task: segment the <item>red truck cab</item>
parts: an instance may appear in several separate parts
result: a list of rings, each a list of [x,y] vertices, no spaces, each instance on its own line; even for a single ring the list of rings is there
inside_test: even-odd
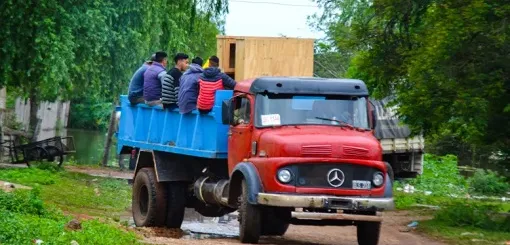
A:
[[[357,225],[359,244],[377,244],[380,229],[381,215],[377,212],[393,208],[392,183],[388,173],[390,167],[382,161],[382,151],[379,141],[373,136],[374,118],[368,98],[368,90],[361,80],[278,77],[264,77],[253,80],[239,82],[235,89],[233,98],[223,104],[223,122],[231,125],[228,138],[228,168],[230,176],[230,197],[242,196],[239,209],[241,232],[240,237],[243,242],[257,242],[260,234],[270,233],[280,235],[284,232],[289,223],[311,225]],[[261,225],[261,230],[253,229]]]

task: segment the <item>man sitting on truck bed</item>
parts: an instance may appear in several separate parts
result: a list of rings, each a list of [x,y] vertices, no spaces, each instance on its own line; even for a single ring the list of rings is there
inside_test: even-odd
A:
[[[168,108],[178,103],[178,96],[180,83],[180,79],[183,73],[188,67],[188,61],[189,55],[182,53],[177,53],[174,57],[175,66],[171,69],[168,72],[164,77],[162,84],[162,102],[164,108]]]
[[[199,80],[199,90],[197,102],[197,106],[198,110],[202,113],[207,113],[211,111],[214,105],[215,95],[216,90],[230,89],[234,89],[237,82],[224,73],[219,69],[219,58],[216,56],[211,56],[209,59],[209,67],[205,69],[203,74]]]
[[[152,54],[151,58],[142,65],[133,75],[130,81],[129,85],[128,94],[128,98],[131,104],[134,105],[145,102],[144,101],[143,94],[144,78],[143,76],[145,72],[155,59],[155,54]]]
[[[145,101],[147,105],[151,106],[158,105],[162,104],[161,98],[162,92],[162,82],[163,78],[166,73],[167,58],[168,56],[165,52],[161,51],[157,52],[156,51],[155,60],[152,65],[148,68],[144,74],[144,79],[143,96]]]
[[[199,79],[203,72],[204,71],[202,67],[203,61],[201,57],[195,57],[192,62],[188,70],[181,76],[178,97],[178,103],[179,109],[182,114],[188,113],[195,109],[196,109],[197,99],[199,89],[198,84]]]

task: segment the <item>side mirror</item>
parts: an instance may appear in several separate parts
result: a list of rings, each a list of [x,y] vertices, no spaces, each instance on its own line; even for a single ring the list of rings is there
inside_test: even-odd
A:
[[[228,100],[223,100],[222,103],[222,123],[226,125],[230,124],[231,122],[231,102],[232,100],[230,99]]]

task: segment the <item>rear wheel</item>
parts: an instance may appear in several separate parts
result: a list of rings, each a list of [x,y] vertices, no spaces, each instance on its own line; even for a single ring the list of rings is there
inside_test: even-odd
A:
[[[357,234],[358,244],[361,245],[377,245],[379,240],[380,233],[381,227],[381,222],[359,222],[357,225]]]
[[[167,207],[168,209],[166,219],[166,226],[169,228],[180,228],[182,224],[184,217],[185,210],[187,197],[188,193],[187,189],[188,187],[187,183],[181,182],[169,182],[168,185],[168,198]]]
[[[48,161],[51,162],[56,162],[59,168],[60,167],[61,167],[63,163],[63,153],[58,147],[52,146],[48,146],[44,148],[47,151],[48,155]]]
[[[240,201],[239,212],[238,221],[239,219],[240,241],[243,243],[258,243],[261,233],[261,218],[260,207],[248,203],[248,195],[249,195],[246,181],[244,180],[242,181]]]
[[[289,226],[289,222],[291,218],[291,210],[289,209],[282,208],[268,207],[266,210],[265,208],[262,214],[261,231],[261,235],[276,236],[280,236],[284,235],[287,230]]]
[[[136,226],[163,226],[166,220],[167,200],[166,186],[162,183],[157,182],[153,168],[142,168],[137,173],[133,184],[132,205],[133,218]]]

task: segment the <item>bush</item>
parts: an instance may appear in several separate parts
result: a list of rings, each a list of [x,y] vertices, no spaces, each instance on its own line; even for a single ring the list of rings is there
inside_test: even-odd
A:
[[[0,244],[33,244],[33,240],[38,239],[43,240],[44,244],[69,244],[74,240],[81,244],[138,244],[135,234],[118,229],[112,225],[103,223],[96,220],[91,220],[83,221],[81,230],[73,231],[66,231],[64,227],[71,218],[64,216],[60,211],[45,208],[42,201],[39,197],[38,189],[35,189],[30,191],[18,190],[12,193],[6,193],[0,190]]]
[[[502,195],[506,194],[506,192],[510,191],[510,185],[504,177],[499,176],[494,172],[490,170],[480,170],[482,169],[476,171],[473,177],[469,178],[468,183],[469,181],[469,187],[471,193],[486,195]]]
[[[423,174],[414,179],[404,181],[400,181],[395,184],[395,188],[403,188],[407,184],[413,185],[417,191],[430,191],[433,196],[447,196],[456,195],[458,196],[467,194],[467,182],[459,173],[457,166],[457,158],[452,155],[443,156],[441,157],[425,153],[423,166],[424,170]]]
[[[500,215],[501,208],[499,205],[489,204],[474,201],[462,200],[456,200],[442,206],[440,210],[435,213],[435,220],[450,226],[459,227],[473,227],[493,231],[510,232],[510,217],[506,216]]]
[[[29,214],[40,215],[46,214],[46,211],[43,206],[43,203],[39,196],[40,192],[38,188],[36,188],[30,191],[20,190],[10,193],[0,191],[0,210],[8,211],[13,212],[25,214]]]

